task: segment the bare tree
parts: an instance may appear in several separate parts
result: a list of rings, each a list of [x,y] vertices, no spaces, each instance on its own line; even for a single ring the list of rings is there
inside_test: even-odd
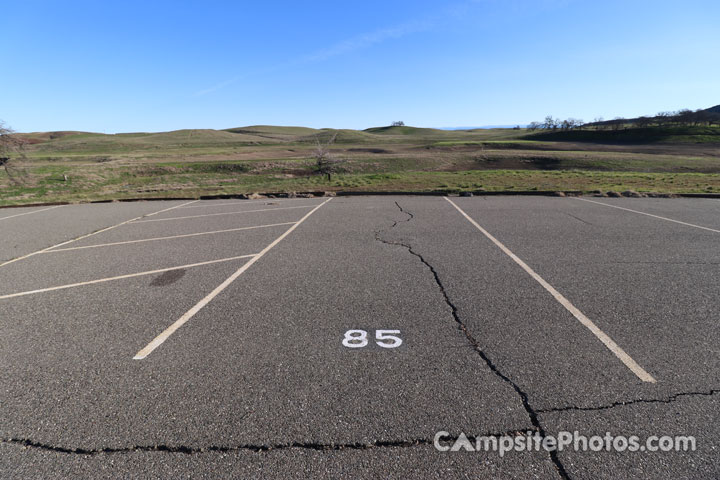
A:
[[[675,113],[675,118],[678,123],[682,125],[688,125],[693,123],[694,118],[694,112],[689,109],[681,109]]]
[[[337,136],[336,132],[327,142],[323,143],[317,135],[316,138],[316,148],[313,152],[313,156],[315,159],[315,172],[321,175],[327,175],[327,180],[331,182],[331,176],[337,169],[337,164],[340,163],[340,159],[336,158],[331,152],[329,147],[335,142]]]
[[[659,126],[663,126],[669,124],[671,119],[673,115],[672,112],[663,111],[658,113],[655,118]]]
[[[553,118],[552,116],[548,115],[548,117],[547,115],[543,124],[543,128],[546,129],[551,130],[549,129],[556,130],[560,125],[560,120],[558,119]]]
[[[396,121],[392,122],[391,126],[395,127],[396,126],[405,126],[405,125],[404,121]]]
[[[635,122],[638,127],[643,128],[647,127],[651,125],[652,119],[646,116],[641,116],[637,118]]]
[[[537,129],[541,128],[541,124],[538,122],[534,121],[527,125],[527,128],[531,131],[537,130]]]
[[[583,126],[585,122],[581,119],[572,118],[572,117],[567,120],[571,129],[579,128]]]
[[[697,126],[703,124],[710,124],[710,120],[711,114],[705,110],[699,109],[694,112],[693,117],[693,124]]]
[[[17,165],[19,159],[24,158],[24,148],[25,142],[17,136],[16,132],[2,121],[0,121],[0,166],[4,169],[10,180],[14,183],[22,183],[21,178],[24,174],[23,170]]]
[[[625,124],[627,120],[623,117],[620,116],[616,117],[612,120],[612,129],[615,130],[620,130]]]

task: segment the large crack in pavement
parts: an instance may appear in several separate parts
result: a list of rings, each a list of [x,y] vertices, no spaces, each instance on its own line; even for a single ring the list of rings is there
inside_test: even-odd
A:
[[[333,444],[292,442],[276,444],[245,444],[234,446],[217,446],[213,445],[198,447],[193,447],[182,445],[137,445],[117,448],[109,447],[93,449],[75,448],[70,448],[37,442],[27,439],[19,439],[12,438],[1,440],[2,443],[19,445],[25,447],[61,453],[89,456],[104,454],[117,454],[139,452],[155,452],[193,454],[216,452],[226,453],[230,452],[247,451],[258,453],[278,450],[299,449],[323,451],[358,450],[367,450],[375,448],[385,448],[389,447],[404,448],[423,445],[433,445],[433,439],[400,440],[396,441],[374,441],[367,443],[357,443]]]
[[[638,404],[650,404],[657,403],[670,404],[682,397],[711,396],[720,393],[720,389],[713,389],[703,392],[683,392],[672,394],[666,398],[652,399],[639,399],[624,401],[620,401],[614,402],[608,405],[594,406],[572,406],[556,407],[545,409],[539,409],[535,411],[540,414],[547,413],[552,413],[570,411],[592,411],[607,410],[620,407]]]
[[[244,444],[232,446],[220,446],[216,445],[202,446],[170,445],[159,444],[155,445],[136,445],[125,447],[106,447],[91,449],[66,447],[39,442],[24,438],[7,438],[0,439],[0,443],[14,445],[24,448],[30,448],[58,453],[91,456],[106,454],[127,454],[137,452],[151,452],[193,454],[216,452],[225,453],[246,451],[256,453],[294,449],[299,450],[311,450],[324,452],[350,450],[369,450],[381,448],[408,448],[422,446],[431,446],[435,444],[435,439],[422,438],[405,440],[375,440],[367,442],[333,443],[301,442],[292,442],[273,444]],[[497,433],[488,433],[482,436],[499,438],[509,436],[519,436],[528,434],[527,430],[516,429],[505,432]],[[463,437],[463,433],[443,435],[442,442],[446,444],[454,444],[460,437],[473,441],[478,437]]]
[[[548,435],[538,418],[538,414],[530,404],[527,393],[522,390],[519,385],[502,372],[483,350],[479,343],[473,336],[459,315],[458,310],[450,298],[448,293],[438,274],[437,270],[420,254],[413,249],[412,245],[398,241],[385,240],[381,235],[383,230],[375,231],[375,240],[385,244],[404,247],[411,254],[418,258],[430,271],[433,275],[435,282],[443,296],[459,329],[463,333],[474,349],[492,372],[504,382],[511,386],[518,395],[534,429],[543,439]],[[549,456],[562,479],[571,479],[558,456],[557,451],[549,451]],[[401,207],[396,200],[395,204],[402,213],[408,216],[405,222],[411,221],[415,216]],[[390,228],[394,228],[401,222],[395,221]]]

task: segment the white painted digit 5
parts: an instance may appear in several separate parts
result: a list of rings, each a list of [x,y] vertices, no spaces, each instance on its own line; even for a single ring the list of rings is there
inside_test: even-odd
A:
[[[390,334],[400,334],[400,330],[376,330],[376,344],[381,347],[386,348],[394,348],[399,347],[402,343],[402,339],[398,337]],[[391,343],[386,343],[389,341]]]
[[[376,330],[375,335],[377,345],[383,348],[397,348],[403,343],[402,339],[397,336],[401,333],[400,330]],[[354,329],[346,331],[342,343],[345,347],[352,348],[361,348],[367,346],[369,342],[367,338],[368,332],[361,330]]]

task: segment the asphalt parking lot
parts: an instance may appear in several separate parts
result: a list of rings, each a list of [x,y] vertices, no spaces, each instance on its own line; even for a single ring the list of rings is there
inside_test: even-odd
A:
[[[524,197],[382,197],[371,197],[143,202],[0,209],[0,477],[5,478],[231,478],[720,478],[720,313],[720,201],[711,199],[633,199]],[[542,438],[576,431],[585,436],[694,436],[696,451],[511,451],[439,451],[435,445],[440,431],[444,448],[463,438],[535,435]]]

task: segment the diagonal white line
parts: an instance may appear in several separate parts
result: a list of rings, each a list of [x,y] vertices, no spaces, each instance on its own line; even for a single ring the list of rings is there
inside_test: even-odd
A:
[[[111,277],[104,278],[95,280],[64,285],[4,295],[0,296],[0,300],[5,299],[52,291],[89,285],[123,279],[154,274],[173,270],[190,268],[235,260],[240,259],[253,257],[256,255],[252,254],[232,257],[209,261],[171,267]]]
[[[134,360],[140,360],[145,358],[164,342],[178,329],[188,321],[249,268],[264,255],[279,243],[322,206],[329,202],[333,198],[329,198],[309,212],[301,219],[266,247],[251,260],[245,264],[188,311],[161,333],[133,357]]]
[[[273,227],[278,226],[290,225],[296,222],[285,222],[283,223],[271,224],[236,228],[223,230],[194,233],[162,237],[158,237],[143,239],[115,242],[102,244],[56,249],[51,250],[43,253],[52,253],[69,251],[93,248],[112,246],[138,243],[173,239],[190,237],[214,234],[256,229]]]
[[[451,200],[447,197],[443,197],[456,209],[474,226],[497,246],[517,264],[542,286],[583,325],[587,328],[619,359],[637,376],[644,382],[655,383],[655,379],[638,364],[620,347],[606,334],[568,300],[504,245],[476,222]]]
[[[176,220],[194,218],[214,216],[231,215],[250,213],[272,211],[293,209],[306,208],[312,208],[313,204],[308,206],[301,206],[287,207],[264,209],[250,210],[230,212],[224,212],[208,214],[192,215],[188,216],[174,217],[146,220],[133,221],[132,223],[139,223],[154,222]]]
[[[196,202],[197,200],[188,202],[175,206],[171,207],[155,212],[137,217],[103,229],[87,234],[75,238],[25,255],[23,256],[0,263],[0,267],[22,260],[26,259],[35,255],[43,253],[55,248],[69,244],[73,242],[99,234],[126,224],[132,221],[162,213],[176,208]]]
[[[720,233],[720,230],[710,228],[673,219],[652,214],[623,207],[607,204],[605,203],[587,199],[583,198],[571,197],[575,199],[600,205],[607,207],[614,208],[627,211],[652,217],[679,224],[709,231],[717,233]]]
[[[61,207],[67,205],[55,205],[57,206],[53,206],[46,208],[29,212],[26,212],[18,214],[8,216],[0,218],[0,221],[4,220],[21,216],[28,215],[45,211]]]
[[[225,206],[236,206],[249,205],[243,202],[252,202],[249,200],[240,200],[240,201],[229,203],[221,203],[217,204],[213,203],[202,203],[202,204],[185,207],[182,207],[182,209],[201,208],[207,208]],[[256,205],[262,202],[255,201],[250,205]],[[278,202],[274,201],[271,203],[282,203]],[[268,199],[263,201],[268,202]]]
[[[265,203],[268,204],[280,204],[305,200],[317,200],[317,198],[295,198],[291,199],[285,198],[263,198],[265,199],[245,200],[238,200],[234,202],[218,203],[212,203],[218,200],[201,200],[200,204],[182,208],[182,209],[215,207],[224,206],[230,206],[234,205],[238,206],[247,205],[256,205]]]

